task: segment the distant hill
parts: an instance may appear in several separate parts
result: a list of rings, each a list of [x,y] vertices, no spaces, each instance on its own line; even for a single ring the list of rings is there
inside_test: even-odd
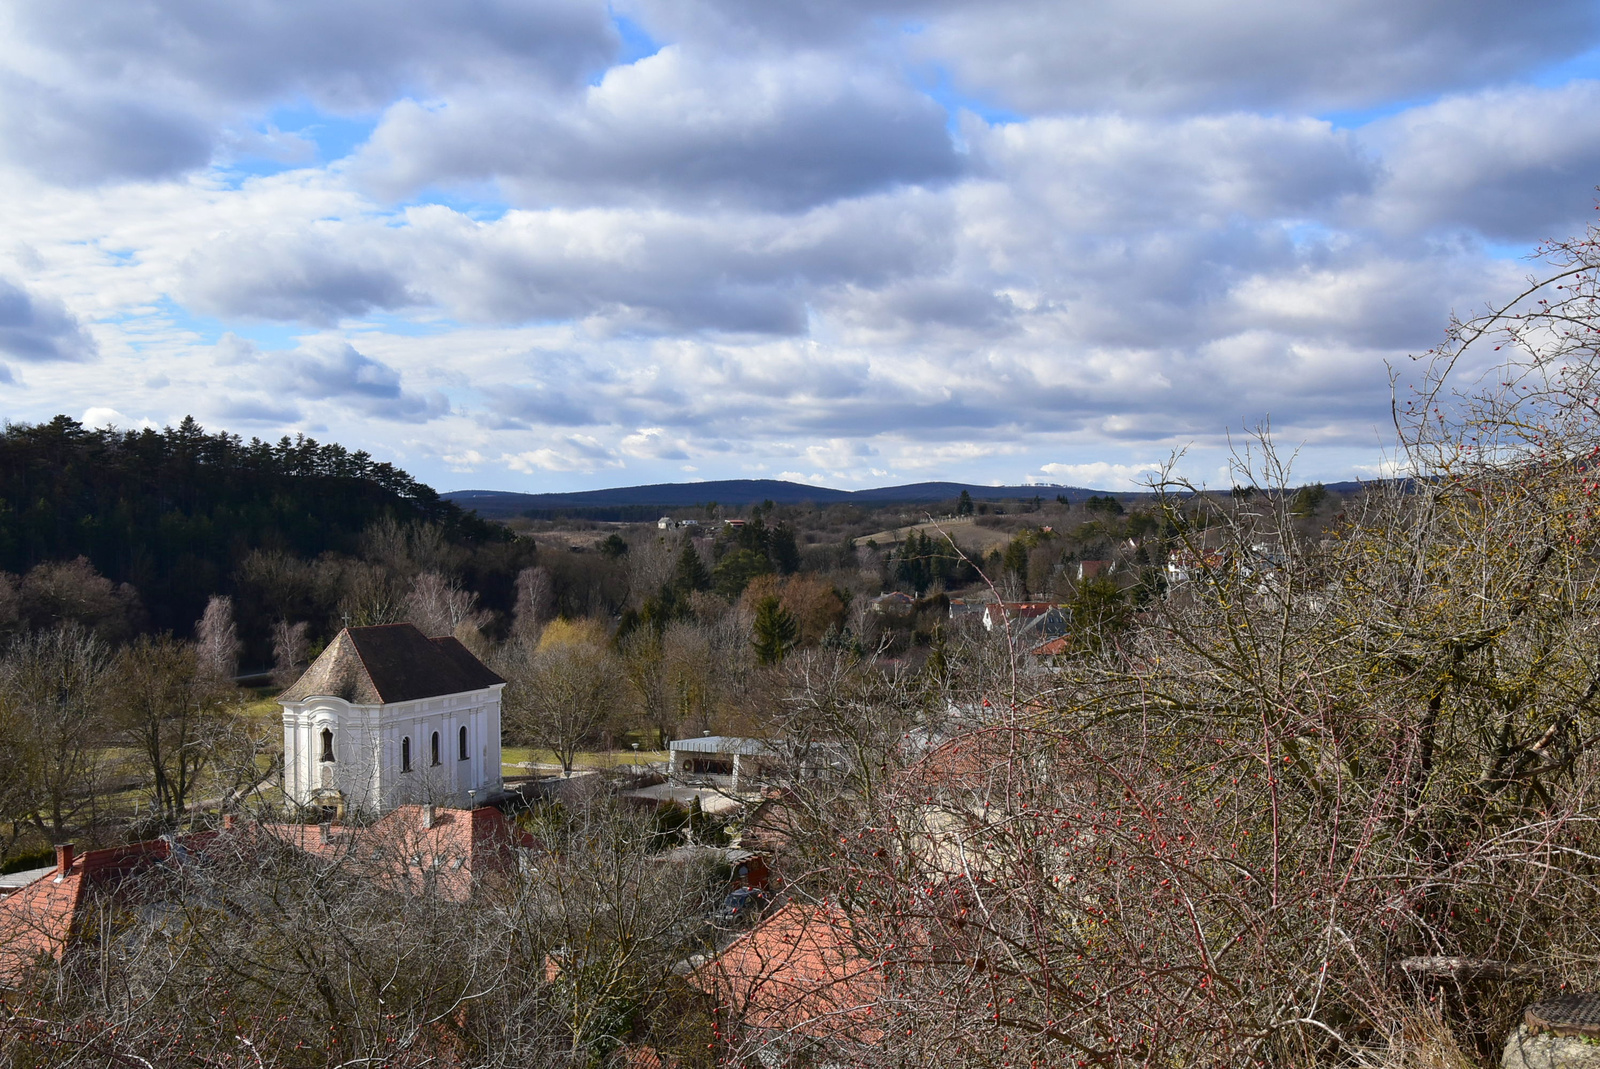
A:
[[[1149,492],[1110,491],[1060,485],[994,486],[937,481],[849,491],[779,480],[748,479],[656,484],[566,493],[532,494],[502,491],[464,490],[442,493],[440,497],[490,520],[533,514],[537,516],[582,516],[594,519],[644,521],[663,511],[695,507],[714,502],[726,507],[745,507],[767,501],[789,505],[809,503],[820,505],[844,503],[866,506],[929,504],[957,499],[965,489],[975,501],[995,501],[1063,496],[1076,503],[1095,494],[1111,494],[1127,502],[1152,498]],[[1362,484],[1355,482],[1326,483],[1328,491],[1344,494],[1355,492]]]
[[[566,493],[533,494],[476,490],[451,491],[441,495],[444,499],[487,518],[516,516],[529,513],[605,510],[618,510],[618,518],[643,519],[647,516],[637,510],[689,508],[714,502],[728,507],[743,507],[769,500],[779,504],[815,503],[821,505],[841,503],[868,505],[929,503],[957,499],[965,489],[974,500],[992,501],[1064,494],[1075,501],[1097,492],[1079,487],[1047,486],[988,486],[950,482],[928,482],[855,491],[846,491],[779,480],[721,480],[696,483],[671,483]]]

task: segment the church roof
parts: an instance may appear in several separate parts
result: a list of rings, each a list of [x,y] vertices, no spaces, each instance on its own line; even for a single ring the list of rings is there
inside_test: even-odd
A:
[[[280,695],[278,701],[302,701],[314,696],[337,697],[358,705],[384,704],[479,690],[505,682],[453,637],[428,638],[411,623],[344,628],[297,682]]]

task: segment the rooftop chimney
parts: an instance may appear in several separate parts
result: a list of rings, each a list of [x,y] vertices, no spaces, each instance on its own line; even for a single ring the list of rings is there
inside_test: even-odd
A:
[[[323,822],[318,825],[319,833],[319,838],[322,843],[328,843],[331,838],[331,822]]]
[[[75,844],[70,842],[55,845],[57,876],[65,876],[71,868],[75,855]]]
[[[421,827],[424,829],[430,829],[434,826],[436,818],[436,809],[434,804],[430,803],[421,806]]]

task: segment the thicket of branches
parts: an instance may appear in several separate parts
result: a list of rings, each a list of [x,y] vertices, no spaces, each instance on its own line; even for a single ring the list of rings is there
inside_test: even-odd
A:
[[[1421,361],[1418,385],[1397,402],[1397,481],[1374,487],[1325,538],[1304,537],[1284,465],[1265,436],[1238,457],[1237,484],[1263,491],[1210,497],[1173,478],[1162,485],[1174,549],[1203,564],[1196,577],[1142,606],[1131,626],[1078,645],[1048,676],[970,667],[960,722],[925,736],[910,728],[878,752],[879,777],[845,821],[835,802],[810,839],[813,895],[844,903],[860,953],[882,967],[876,1019],[893,1027],[844,1055],[860,1064],[1295,1065],[1473,1064],[1491,1055],[1533,996],[1600,983],[1600,765],[1593,745],[1600,736],[1600,511],[1600,350],[1599,233],[1548,250],[1560,271],[1505,310],[1452,326],[1446,343]],[[828,803],[801,790],[797,809],[822,817]],[[752,1034],[745,1054],[775,1041]]]
[[[25,978],[0,1000],[0,1063],[20,1069],[117,1066],[394,1067],[478,1066],[484,1069],[597,1066],[642,1037],[682,1066],[710,1065],[710,1018],[671,967],[699,947],[714,885],[705,871],[661,864],[649,851],[655,827],[637,814],[601,804],[546,811],[537,827],[550,848],[533,864],[485,876],[471,902],[437,892],[432,870],[407,867],[406,857],[423,847],[403,832],[348,828],[349,850],[336,863],[310,857],[241,821],[238,827],[170,864],[145,871],[135,888],[89,896],[78,952]],[[408,886],[372,877],[378,868],[412,874]]]

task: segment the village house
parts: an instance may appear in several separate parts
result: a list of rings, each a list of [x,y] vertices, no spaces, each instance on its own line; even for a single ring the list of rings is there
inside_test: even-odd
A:
[[[347,813],[381,814],[403,804],[435,803],[470,807],[501,791],[501,691],[506,683],[453,637],[429,638],[411,624],[404,623],[343,629],[301,677],[276,700],[283,708],[285,798],[292,804],[340,815]]]
[[[992,631],[999,627],[1007,628],[1016,642],[1034,644],[1066,635],[1069,629],[1067,618],[1061,606],[1046,602],[1022,602],[1016,603],[994,602],[984,607],[981,619],[986,630]]]
[[[879,614],[904,615],[910,612],[916,606],[916,599],[907,593],[896,591],[891,591],[870,600],[869,604],[872,611]]]
[[[1077,563],[1076,577],[1079,582],[1111,575],[1115,569],[1115,562],[1110,560],[1084,560]]]
[[[73,843],[57,845],[55,865],[0,878],[0,988],[14,984],[29,968],[42,959],[60,960],[79,927],[80,917],[91,892],[115,888],[147,868],[187,851],[199,850],[216,837],[212,831],[178,838],[169,837],[123,846],[77,853]]]

